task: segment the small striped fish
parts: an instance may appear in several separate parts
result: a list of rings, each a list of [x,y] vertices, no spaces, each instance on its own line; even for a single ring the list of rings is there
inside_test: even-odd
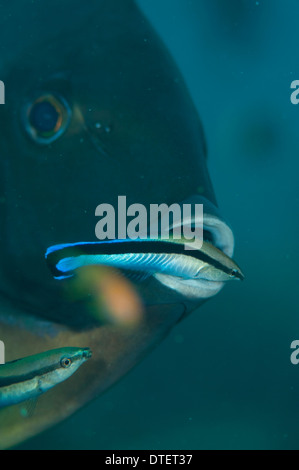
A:
[[[153,275],[158,273],[185,279],[198,279],[221,282],[233,279],[244,279],[243,274],[238,265],[230,258],[210,243],[201,241],[199,249],[194,249],[194,245],[186,242],[171,240],[158,240],[148,239],[146,240],[118,240],[98,242],[92,242],[58,245],[48,248],[46,255],[46,259],[53,276],[57,279],[65,279],[73,276],[76,269],[89,265],[105,265]]]
[[[117,240],[98,242],[77,243],[53,246],[48,249],[46,255],[46,261],[55,279],[64,279],[73,277],[76,270],[84,266],[93,265],[105,265],[124,270],[131,279],[143,280],[150,276],[154,277],[161,283],[185,297],[195,299],[211,297],[221,290],[225,282],[234,279],[244,280],[244,276],[238,265],[227,255],[208,241],[189,242],[183,239],[179,240],[172,239],[168,240],[161,240],[148,239],[144,240]]]
[[[10,362],[0,366],[0,408],[17,404],[35,398],[49,390],[70,377],[76,372],[81,365],[91,357],[91,352],[89,348],[82,348],[66,347],[45,352]]]

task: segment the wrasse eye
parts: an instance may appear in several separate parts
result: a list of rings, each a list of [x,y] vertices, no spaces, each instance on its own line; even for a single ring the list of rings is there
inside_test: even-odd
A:
[[[26,130],[30,137],[36,142],[40,144],[48,144],[59,138],[65,131],[69,124],[71,116],[71,111],[69,106],[65,100],[61,96],[52,94],[43,94],[37,98],[32,102],[28,103],[25,108],[23,118]]]
[[[61,359],[60,363],[61,367],[65,368],[69,368],[71,366],[72,362],[71,358],[65,357]]]

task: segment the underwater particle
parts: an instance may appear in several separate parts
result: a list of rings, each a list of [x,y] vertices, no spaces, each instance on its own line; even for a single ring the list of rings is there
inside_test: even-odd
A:
[[[272,118],[267,115],[263,114],[259,117],[256,117],[258,114],[253,118],[250,117],[242,124],[243,128],[240,128],[239,137],[240,152],[252,162],[255,161],[259,163],[264,162],[262,163],[273,162],[274,155],[277,155],[278,150],[281,146],[281,142],[280,137],[281,133],[276,122]]]
[[[184,337],[180,334],[178,334],[174,336],[174,339],[175,343],[180,344],[182,344],[184,341]]]
[[[203,194],[205,190],[204,186],[199,186],[197,187],[197,191],[199,194]]]
[[[20,415],[25,418],[26,417],[28,416],[28,412],[26,408],[27,407],[22,407],[20,410]]]

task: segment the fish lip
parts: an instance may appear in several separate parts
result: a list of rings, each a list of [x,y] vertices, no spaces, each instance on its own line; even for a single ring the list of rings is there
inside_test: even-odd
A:
[[[230,258],[233,256],[235,244],[234,235],[230,226],[221,215],[219,209],[212,203],[204,197],[200,195],[193,195],[180,204],[203,204],[203,231],[210,234],[211,241],[210,242],[215,248],[221,251]],[[203,279],[189,280],[180,279],[157,272],[154,276],[159,282],[187,297],[191,300],[206,299],[216,295],[225,285],[225,281],[207,280]],[[245,276],[237,264],[236,269],[232,271],[232,279],[243,280]],[[182,226],[187,223],[196,223],[195,217],[193,219],[182,222]]]
[[[92,357],[92,350],[91,352],[90,348],[84,348],[82,351],[82,357],[87,360],[88,359]]]
[[[203,196],[199,195],[192,195],[181,203],[180,205],[187,204],[191,204],[192,207],[196,204],[203,204],[203,230],[211,235],[211,244],[212,244],[226,255],[231,258],[234,253],[235,244],[234,235],[229,223],[224,219],[217,206]],[[191,223],[195,224],[196,222],[194,214],[192,214]],[[190,219],[182,222],[183,227],[186,223],[190,224]]]
[[[158,273],[153,276],[158,282],[162,284],[166,287],[170,289],[175,291],[185,299],[192,301],[198,302],[199,300],[203,300],[208,299],[214,296],[220,292],[224,286],[225,282],[214,281],[210,280],[200,279],[193,279],[189,280],[176,277],[160,273]]]

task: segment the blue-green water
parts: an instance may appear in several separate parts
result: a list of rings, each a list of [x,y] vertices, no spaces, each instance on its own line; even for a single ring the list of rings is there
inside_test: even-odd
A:
[[[257,2],[253,0],[141,0],[141,4],[169,46],[184,74],[204,124],[209,150],[209,169],[221,209],[233,226],[236,239],[236,258],[246,274],[246,282],[228,286],[216,297],[175,328],[168,338],[125,378],[104,395],[68,420],[22,446],[27,449],[49,448],[72,449],[192,449],[299,448],[299,368],[290,363],[290,343],[299,337],[299,326],[297,302],[297,282],[299,206],[298,186],[299,124],[299,108],[290,103],[290,83],[299,77],[299,65],[297,56],[299,3],[295,0],[261,0]]]

